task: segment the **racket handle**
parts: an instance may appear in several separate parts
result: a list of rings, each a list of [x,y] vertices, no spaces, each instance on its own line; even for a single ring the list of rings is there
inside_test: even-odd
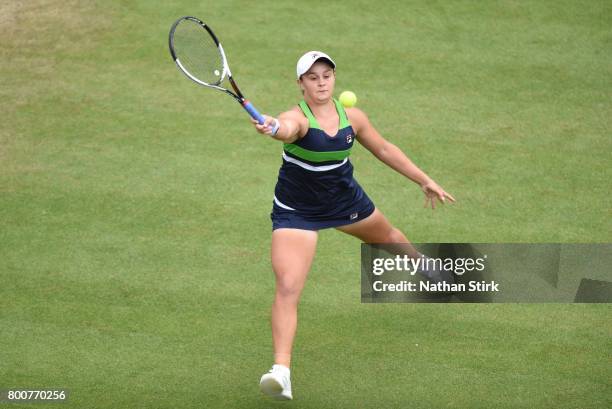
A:
[[[242,104],[244,109],[248,112],[253,119],[257,120],[259,124],[263,124],[264,123],[264,119],[263,117],[252,104],[250,101],[246,100]]]

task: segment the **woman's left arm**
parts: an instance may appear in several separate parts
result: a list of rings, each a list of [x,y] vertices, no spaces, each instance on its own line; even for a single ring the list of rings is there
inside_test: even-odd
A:
[[[454,197],[445,191],[424,172],[420,169],[396,146],[383,138],[372,125],[366,115],[360,110],[356,108],[347,108],[346,110],[359,142],[376,157],[385,164],[414,182],[420,185],[426,197],[425,202],[426,207],[429,203],[435,209],[435,198],[444,203],[447,198],[454,203]]]

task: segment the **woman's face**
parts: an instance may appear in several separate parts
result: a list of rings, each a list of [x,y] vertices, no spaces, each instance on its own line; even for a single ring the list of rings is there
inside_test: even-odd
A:
[[[306,73],[302,75],[299,81],[299,85],[304,92],[304,97],[320,102],[325,102],[331,98],[333,94],[335,82],[335,74],[333,68],[325,62],[317,61]]]

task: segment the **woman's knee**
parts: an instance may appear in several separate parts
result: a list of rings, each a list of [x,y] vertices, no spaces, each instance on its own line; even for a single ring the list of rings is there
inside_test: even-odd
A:
[[[276,277],[276,291],[277,295],[286,298],[298,298],[303,288],[304,284],[304,275],[297,272],[277,272]]]

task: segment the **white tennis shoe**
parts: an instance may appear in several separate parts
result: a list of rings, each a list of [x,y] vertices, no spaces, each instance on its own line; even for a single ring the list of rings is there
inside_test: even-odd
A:
[[[292,400],[292,396],[290,376],[290,369],[282,365],[275,364],[270,371],[262,376],[260,382],[260,388],[263,393],[278,400]]]

